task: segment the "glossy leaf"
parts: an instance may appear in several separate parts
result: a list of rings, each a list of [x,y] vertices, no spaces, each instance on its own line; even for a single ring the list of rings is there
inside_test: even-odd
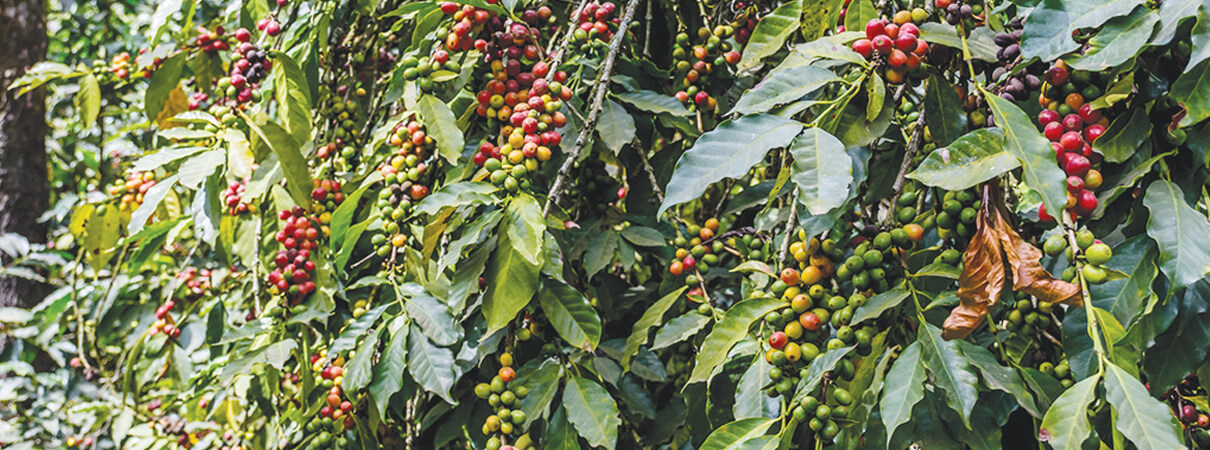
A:
[[[297,142],[306,142],[310,140],[312,127],[311,118],[312,101],[308,82],[306,76],[296,61],[284,53],[274,52],[274,58],[275,96],[279,103],[286,128]]]
[[[697,312],[696,310],[691,310],[682,315],[672,319],[658,329],[652,341],[651,350],[657,350],[670,347],[698,334],[710,322],[710,318]]]
[[[766,314],[784,305],[780,300],[763,298],[751,298],[738,303],[728,309],[722,320],[715,325],[701,346],[696,356],[692,373],[687,384],[699,382],[708,380],[713,374],[715,369],[725,361],[732,347],[741,340],[747,337],[749,328]]]
[[[1114,119],[1101,137],[1094,142],[1093,147],[1104,155],[1106,161],[1117,163],[1128,161],[1133,154],[1143,145],[1150,129],[1146,108],[1135,108],[1128,114],[1124,114]]]
[[[626,228],[620,232],[621,237],[625,239],[632,244],[644,247],[657,247],[666,245],[666,241],[661,233],[654,229],[637,225],[633,225]]]
[[[631,334],[626,340],[624,350],[619,362],[624,369],[629,370],[630,361],[637,352],[639,348],[648,342],[650,329],[661,321],[663,316],[688,288],[684,286],[665,295],[650,305],[632,328]]]
[[[876,319],[884,312],[892,308],[896,307],[912,294],[910,291],[901,285],[882,293],[876,295],[869,299],[854,311],[850,323],[857,324],[870,319]]]
[[[853,180],[852,173],[852,161],[845,152],[844,144],[834,136],[816,127],[812,127],[803,131],[793,142],[790,147],[790,152],[794,159],[794,172],[791,178],[798,188],[799,200],[811,214],[823,214],[844,203],[849,196],[849,187]]]
[[[1025,113],[1013,103],[996,95],[987,95],[986,97],[997,124],[1004,132],[1006,150],[1019,160],[1023,168],[1025,184],[1041,195],[1049,211],[1061,211],[1066,202],[1066,177],[1062,170],[1055,164],[1054,152],[1046,138],[1042,136]]]
[[[1169,94],[1172,98],[1183,104],[1187,112],[1186,116],[1179,122],[1183,127],[1199,123],[1210,116],[1210,59],[1201,63],[1192,69],[1181,74],[1173,84]]]
[[[579,376],[572,376],[568,378],[561,403],[567,412],[568,420],[591,446],[612,449],[616,446],[618,429],[621,424],[617,404],[601,385]]]
[[[801,124],[790,119],[764,114],[753,116],[747,116],[725,122],[712,131],[704,134],[681,156],[666,187],[665,198],[659,209],[658,215],[675,205],[696,199],[711,184],[727,177],[736,178],[743,176],[752,166],[764,158],[768,150],[789,145],[802,128]]]
[[[432,137],[438,146],[440,157],[450,164],[456,164],[465,146],[462,130],[458,127],[456,117],[447,105],[435,96],[429,95],[422,95],[417,101],[415,106],[416,110],[425,123],[428,136]]]
[[[1142,4],[1143,0],[1042,0],[1039,4],[1028,16],[1021,41],[1022,56],[1027,60],[1038,57],[1045,61],[1051,61],[1066,53],[1076,49],[1078,45],[1072,38],[1072,32],[1082,28],[1099,27],[1111,18],[1128,14],[1137,6]]]
[[[910,421],[912,409],[924,396],[924,388],[923,384],[926,378],[925,367],[921,357],[921,346],[920,342],[914,342],[905,348],[887,373],[879,405],[882,422],[886,430],[886,437],[888,447],[897,429],[902,425]]]
[[[822,381],[824,375],[834,369],[837,363],[850,354],[856,346],[850,346],[826,351],[817,356],[807,367],[808,371],[807,376],[800,379],[795,391],[794,402],[799,402],[804,397],[812,394]]]
[[[762,18],[753,31],[744,49],[738,68],[742,70],[755,68],[765,58],[772,55],[781,49],[787,38],[797,30],[800,24],[799,19],[802,9],[802,0],[793,0],[778,7],[770,13]]]
[[[1147,225],[1147,234],[1158,243],[1160,257],[1159,261],[1161,269],[1171,282],[1173,290],[1193,284],[1210,272],[1210,242],[1205,238],[1210,235],[1210,224],[1207,217],[1185,203],[1183,191],[1176,184],[1162,180],[1156,180],[1147,188],[1143,203],[1151,212]]]
[[[953,191],[968,189],[1002,174],[1020,167],[1020,162],[1004,148],[1004,131],[998,128],[983,128],[963,135],[948,146],[936,149],[929,153],[916,170],[906,176],[915,179],[927,185]]]
[[[1022,378],[1013,368],[1000,365],[995,356],[990,353],[987,349],[964,340],[955,341],[962,353],[980,373],[985,384],[990,388],[1002,391],[1013,396],[1017,403],[1027,412],[1037,418],[1042,418],[1043,412],[1039,411]]]
[[[1182,428],[1167,405],[1151,397],[1142,383],[1122,369],[1112,364],[1108,364],[1105,373],[1105,398],[1114,408],[1114,426],[1132,443],[1139,449],[1174,449],[1183,447]]]
[[[945,79],[934,74],[929,77],[927,82],[923,106],[923,110],[927,113],[926,119],[932,139],[939,145],[948,145],[964,133],[967,127],[967,116],[963,109],[962,100],[958,97],[957,93]]]
[[[538,295],[538,300],[552,327],[569,343],[576,347],[589,352],[594,351],[601,337],[601,320],[596,310],[589,302],[585,296],[570,286],[559,283],[548,283]]]
[[[596,125],[596,132],[605,146],[616,154],[627,144],[635,139],[636,129],[634,120],[625,107],[612,100],[606,100],[603,104]]]
[[[931,324],[925,323],[918,330],[917,340],[921,345],[925,363],[934,377],[935,384],[945,391],[946,403],[960,414],[965,425],[969,428],[971,412],[978,397],[978,379],[972,371],[966,358],[960,351],[956,343],[941,339],[941,330]]]
[[[456,380],[453,354],[449,349],[437,346],[416,327],[409,327],[410,333],[408,340],[408,369],[417,383],[427,391],[439,396],[448,403],[453,404],[458,403],[451,395],[450,391]]]
[[[670,96],[650,90],[642,90],[635,92],[624,92],[613,94],[614,98],[630,105],[642,111],[657,114],[667,114],[675,116],[688,116],[690,113],[681,102]]]
[[[768,418],[748,418],[738,420],[721,426],[714,430],[703,443],[699,450],[738,450],[746,448],[744,444],[763,436],[777,420]]]
[[[800,99],[839,79],[834,73],[825,69],[807,65],[783,70],[775,70],[768,76],[742,95],[731,110],[739,114],[751,114],[765,112],[777,106],[789,103]]]
[[[1110,19],[1099,32],[1089,40],[1089,48],[1080,56],[1067,60],[1069,65],[1077,70],[1100,71],[1120,65],[1140,53],[1145,47],[1159,21],[1159,16],[1146,6],[1138,6],[1131,14]]]
[[[1095,398],[1096,388],[1099,382],[1099,377],[1089,377],[1076,383],[1056,399],[1054,403],[1047,411],[1040,426],[1044,434],[1049,436],[1048,443],[1057,450],[1078,450],[1082,447],[1082,443],[1090,434],[1092,430],[1087,417],[1087,407]]]
[[[392,396],[402,387],[404,375],[407,368],[407,348],[408,328],[399,328],[392,332],[391,337],[380,358],[373,368],[373,379],[369,386],[368,391],[380,416],[384,414]]]
[[[462,337],[461,329],[457,327],[449,307],[434,297],[418,284],[414,283],[408,283],[397,288],[398,296],[403,299],[403,306],[415,323],[437,346],[449,346],[454,344]]]
[[[1156,263],[1158,252],[1153,241],[1142,235],[1136,235],[1117,245],[1113,250],[1113,257],[1105,266],[1110,269],[1127,274],[1127,278],[1109,281],[1102,284],[1089,286],[1090,294],[1094,305],[1106,309],[1124,325],[1132,324],[1134,320],[1142,311],[1146,301],[1151,296],[1151,285],[1158,273]]]
[[[767,414],[767,408],[773,400],[769,399],[763,388],[771,383],[769,372],[774,366],[765,361],[763,355],[753,355],[751,365],[744,372],[735,386],[733,413],[734,419],[761,418],[771,417]],[[778,410],[775,405],[773,411]]]
[[[349,360],[346,366],[342,380],[342,388],[346,389],[350,392],[358,392],[370,382],[373,374],[373,359],[375,355],[379,338],[379,332],[370,332],[362,341],[357,350],[356,355]]]
[[[529,395],[521,401],[521,408],[527,415],[526,425],[541,417],[544,417],[560,386],[563,372],[558,362],[552,359],[533,359],[517,371],[517,378],[513,383],[518,386],[523,386],[528,389]]]

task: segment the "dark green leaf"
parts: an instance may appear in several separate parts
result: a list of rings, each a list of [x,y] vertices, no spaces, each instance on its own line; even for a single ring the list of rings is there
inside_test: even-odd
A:
[[[801,0],[793,0],[787,3],[783,4],[761,19],[753,31],[744,49],[738,68],[742,70],[755,68],[765,58],[772,55],[781,49],[788,37],[798,29],[800,23],[799,19],[802,9]]]
[[[620,233],[623,238],[635,245],[645,247],[660,247],[668,244],[662,234],[655,229],[636,225],[633,225],[626,228]]]
[[[401,327],[392,331],[391,338],[386,347],[383,351],[378,363],[373,366],[373,380],[368,389],[370,395],[373,399],[379,416],[383,416],[392,396],[401,389],[405,372],[407,367],[407,346],[408,328]],[[403,318],[397,318],[396,321],[403,321]]]
[[[766,395],[764,387],[772,383],[768,372],[774,367],[767,362],[763,356],[758,354],[751,356],[752,363],[740,378],[735,387],[735,399],[733,409],[733,415],[736,419],[757,418],[763,418],[768,417],[770,403],[775,402]],[[772,408],[775,412],[777,407]]]
[[[618,245],[618,235],[611,230],[603,230],[595,235],[590,242],[584,258],[585,272],[586,276],[591,277],[605,268],[613,261]]]
[[[1210,236],[1210,224],[1207,217],[1185,203],[1182,191],[1178,185],[1164,180],[1156,180],[1148,188],[1143,202],[1151,213],[1147,225],[1147,234],[1158,243],[1160,258],[1160,267],[1172,284],[1172,289],[1178,289],[1193,284],[1210,272],[1210,241],[1205,237]]]
[[[785,69],[779,68],[742,95],[731,110],[739,114],[750,114],[766,112],[777,106],[798,100],[830,83],[840,79],[834,73],[828,70],[808,65],[803,65]]]
[[[847,4],[844,23],[846,31],[864,31],[866,25],[869,20],[879,17],[880,13],[873,0],[852,0]]]
[[[798,403],[804,397],[812,394],[821,382],[825,373],[832,371],[838,362],[848,355],[857,346],[850,346],[827,351],[817,356],[808,366],[808,371],[807,376],[801,378],[796,388],[794,398],[794,403]]]
[[[968,189],[1002,174],[1020,167],[1020,162],[1004,149],[1004,131],[998,128],[983,128],[963,135],[948,146],[933,150],[915,170],[906,177],[915,179],[927,185],[953,191]]]
[[[725,122],[713,130],[701,136],[692,147],[681,156],[666,187],[665,199],[657,214],[661,214],[672,206],[697,199],[708,185],[728,177],[741,177],[771,149],[789,145],[802,128],[801,124],[790,119],[764,114],[753,116],[747,116]]]
[[[664,325],[660,327],[652,341],[651,350],[657,350],[670,347],[696,335],[710,322],[710,318],[697,312],[696,310],[692,310],[682,315],[670,320]]]
[[[354,348],[359,340],[366,335],[381,315],[387,308],[390,304],[383,304],[368,311],[364,314],[351,322],[332,343],[328,350],[328,355],[338,355]]]
[[[578,376],[570,376],[567,381],[563,396],[562,405],[566,409],[569,421],[591,446],[595,447],[602,446],[608,449],[613,449],[616,444],[618,429],[621,423],[616,403],[606,390],[597,383]]]
[[[866,320],[877,318],[884,312],[897,306],[905,300],[911,293],[908,289],[901,285],[892,289],[874,296],[868,300],[854,311],[850,323],[856,324]]]
[[[1066,203],[1066,176],[1055,162],[1054,152],[1049,142],[1039,132],[1025,113],[1011,102],[992,93],[985,95],[998,127],[1004,130],[1006,148],[1008,152],[1018,159],[1023,168],[1025,184],[1041,195],[1048,211],[1062,211]]]
[[[757,298],[751,298],[738,303],[728,309],[722,320],[717,323],[703,342],[697,354],[691,376],[687,384],[699,382],[708,380],[713,374],[715,369],[725,361],[732,347],[741,340],[747,337],[749,328],[766,314],[783,306],[783,302],[779,299]]]
[[[968,429],[971,412],[978,397],[978,379],[971,370],[966,358],[960,351],[956,343],[941,339],[941,329],[924,322],[918,330],[917,339],[922,345],[922,353],[927,366],[934,377],[935,384],[945,391],[946,403],[953,409],[959,413]]]
[[[938,145],[948,145],[964,133],[966,129],[967,117],[963,109],[962,101],[958,96],[952,85],[938,75],[932,74],[927,83],[923,107],[927,114],[926,119],[931,136]],[[1001,142],[1003,138],[1001,134],[998,138]],[[1002,148],[1002,144],[995,147]]]
[[[1185,107],[1187,114],[1180,122],[1181,126],[1188,126],[1201,122],[1210,116],[1210,60],[1201,63],[1191,70],[1185,72],[1173,83],[1169,95]]]
[[[456,381],[453,355],[449,349],[436,346],[416,327],[410,327],[407,367],[412,376],[420,386],[451,404],[458,403],[451,397],[450,390]]]
[[[911,409],[924,397],[923,384],[926,378],[925,369],[921,356],[920,343],[914,342],[906,347],[891,367],[886,376],[879,408],[880,413],[886,432],[887,445],[889,446],[892,438],[899,427],[911,420]]]
[[[648,342],[650,328],[660,322],[663,316],[688,288],[684,286],[665,295],[651,305],[634,325],[631,333],[627,339],[620,363],[624,369],[629,370],[630,360],[637,352],[639,348]]]
[[[171,91],[178,88],[185,62],[186,53],[182,52],[166,58],[155,71],[146,90],[144,98],[144,107],[147,118],[154,122],[167,101]],[[175,2],[179,5],[179,1]]]
[[[595,308],[591,305],[586,297],[569,285],[555,282],[549,282],[538,295],[539,302],[551,325],[566,341],[576,347],[588,352],[594,351],[601,337],[601,320]]]
[[[1020,406],[1036,418],[1042,418],[1043,413],[1039,410],[1021,378],[1013,368],[1002,366],[988,350],[965,340],[958,340],[957,343],[962,353],[982,375],[983,381],[989,388],[999,390],[1012,395]]]
[[[457,327],[448,306],[434,297],[419,284],[413,282],[402,285],[397,288],[398,296],[404,299],[404,307],[408,314],[433,343],[440,346],[449,346],[454,344],[462,337],[461,328]]]
[[[550,420],[546,437],[545,448],[549,450],[579,450],[582,448],[579,442],[577,432],[568,421],[565,408],[558,408]]]
[[[1135,235],[1113,248],[1113,258],[1104,266],[1129,275],[1124,279],[1114,280],[1098,285],[1090,285],[1089,288],[1093,304],[1110,312],[1121,323],[1127,325],[1132,324],[1134,320],[1143,309],[1145,302],[1151,295],[1151,285],[1158,273],[1156,261],[1158,254],[1155,244],[1144,235]]]
[[[790,145],[790,152],[794,159],[794,171],[792,180],[798,188],[799,200],[812,215],[824,214],[845,202],[849,196],[849,187],[853,180],[852,160],[845,152],[844,144],[834,136],[816,127],[805,129]]]
[[[521,401],[521,409],[527,414],[526,426],[534,420],[546,415],[547,410],[558,390],[562,376],[562,370],[558,362],[553,359],[534,359],[518,370],[516,379],[513,383],[517,386],[523,386],[528,389],[529,395]]]
[[[1105,374],[1105,383],[1106,399],[1114,408],[1114,426],[1139,449],[1174,449],[1183,447],[1182,428],[1167,405],[1151,397],[1142,383],[1125,371],[1112,364],[1108,364]]]
[[[372,378],[373,372],[373,359],[376,351],[380,333],[376,332],[371,332],[365,338],[358,347],[355,356],[350,359],[345,368],[341,387],[351,393],[356,393],[369,384]]]
[[[1130,14],[1109,20],[1099,32],[1089,40],[1087,49],[1083,55],[1066,60],[1074,69],[1092,71],[1102,71],[1120,65],[1140,53],[1145,47],[1159,21],[1159,16],[1149,8],[1141,5]]]
[[[1072,38],[1073,32],[1079,29],[1098,27],[1113,17],[1129,14],[1137,6],[1144,2],[1141,0],[1042,0],[1027,18],[1021,41],[1021,51],[1023,58],[1027,60],[1039,57],[1044,61],[1051,61],[1080,47]]]
[[[615,101],[607,100],[602,106],[596,127],[596,132],[605,146],[616,154],[627,144],[635,138],[636,130],[634,120],[626,109]]]
[[[456,164],[465,146],[462,130],[458,128],[456,117],[447,105],[438,98],[432,95],[422,95],[417,101],[415,106],[416,110],[425,123],[427,134],[436,141],[440,155],[447,163]]]
[[[754,418],[741,419],[721,426],[713,431],[698,450],[738,450],[746,448],[746,444],[763,436],[772,425],[778,421],[774,419],[760,417]]]
[[[1128,160],[1140,147],[1148,137],[1150,129],[1146,108],[1133,108],[1129,114],[1124,114],[1114,119],[1101,137],[1094,142],[1093,148],[1103,154],[1107,162],[1120,163]]]
[[[1076,383],[1056,399],[1054,403],[1047,411],[1040,426],[1042,431],[1050,436],[1048,442],[1055,450],[1079,450],[1082,446],[1083,441],[1091,434],[1091,428],[1087,415],[1087,406],[1094,400],[1099,377],[1089,377]]]

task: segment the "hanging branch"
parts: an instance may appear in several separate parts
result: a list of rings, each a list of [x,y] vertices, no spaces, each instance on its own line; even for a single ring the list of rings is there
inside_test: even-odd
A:
[[[563,61],[565,55],[573,40],[574,33],[568,32],[563,37],[563,39],[559,46],[558,50],[552,53],[548,53],[552,58],[549,72],[546,77],[547,81],[552,80],[559,67]],[[570,16],[574,20],[579,17],[580,12],[584,9],[589,0],[581,0],[577,7]]]
[[[543,214],[549,217],[553,205],[557,203],[572,166],[579,156],[593,131],[607,93],[615,62],[621,47],[621,43],[632,20],[639,0],[629,0],[625,13],[620,23],[619,28],[609,46],[609,51],[596,81],[597,86],[587,119],[566,159],[559,169],[557,177],[551,187],[551,193],[543,209]]]
[[[892,196],[889,208],[893,209],[898,202],[905,179],[908,170],[912,167],[912,163],[915,156],[922,144],[926,113],[922,110],[915,124],[915,127],[907,144],[904,156],[902,163],[892,187]],[[895,216],[889,212],[883,220],[884,224],[888,222]]]

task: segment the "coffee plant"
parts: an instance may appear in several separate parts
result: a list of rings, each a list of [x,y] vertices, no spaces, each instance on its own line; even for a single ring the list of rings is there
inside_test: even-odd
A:
[[[0,235],[1,276],[39,279],[55,289],[32,309],[2,308],[1,444],[6,448],[503,449],[1210,448],[1210,209],[1210,2],[1167,0],[865,0],[695,1],[395,0],[176,0],[109,7],[120,23],[74,28],[97,14],[85,1],[51,8],[52,59],[29,68],[12,89],[49,91],[54,207],[39,219],[52,225],[48,245]]]

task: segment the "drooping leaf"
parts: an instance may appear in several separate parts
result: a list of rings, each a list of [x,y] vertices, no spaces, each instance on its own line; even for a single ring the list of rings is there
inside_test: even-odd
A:
[[[1089,289],[1093,304],[1110,312],[1121,323],[1125,325],[1133,324],[1134,320],[1142,311],[1146,300],[1151,296],[1151,285],[1158,273],[1156,263],[1158,252],[1153,241],[1142,235],[1135,235],[1113,248],[1113,257],[1105,266],[1110,269],[1127,274],[1127,278],[1109,281],[1099,285],[1090,285]]]
[[[647,90],[642,90],[635,92],[625,92],[613,94],[613,97],[640,110],[656,114],[667,114],[675,116],[689,116],[689,112],[680,101],[673,97],[653,91]]]
[[[725,178],[742,176],[771,149],[789,145],[803,127],[799,122],[767,114],[747,116],[725,122],[713,130],[704,134],[681,156],[666,187],[665,198],[657,213],[661,214],[672,206],[696,199],[711,184]]]
[[[456,164],[465,146],[462,130],[457,126],[457,119],[448,106],[438,98],[432,95],[422,95],[417,101],[415,106],[416,110],[425,123],[427,134],[433,138],[438,147],[440,157],[450,164]]]
[[[1093,148],[1103,154],[1107,162],[1120,163],[1128,160],[1140,147],[1148,136],[1150,129],[1146,108],[1136,108],[1131,110],[1129,114],[1124,114],[1114,119],[1106,130],[1104,134],[1093,143]]]
[[[967,359],[960,351],[956,343],[942,339],[941,330],[930,324],[924,322],[918,331],[917,340],[922,345],[922,353],[927,367],[934,376],[934,383],[945,391],[946,403],[960,414],[965,425],[969,428],[971,412],[978,397],[978,379],[972,371]]]
[[[88,127],[96,121],[101,108],[101,91],[99,83],[96,77],[92,73],[88,73],[80,78],[79,89],[73,100],[78,112],[81,123]]]
[[[364,337],[377,321],[390,304],[384,304],[367,311],[361,316],[355,319],[344,328],[328,349],[328,354],[333,355],[337,355],[354,348],[359,340]]]
[[[965,340],[955,341],[962,353],[980,373],[985,384],[990,388],[1002,391],[1013,396],[1021,407],[1036,418],[1040,418],[1044,415],[1038,408],[1020,376],[1013,368],[1002,366],[988,350]]]
[[[1147,188],[1143,203],[1151,212],[1147,225],[1147,234],[1158,243],[1160,256],[1159,261],[1161,269],[1172,284],[1172,289],[1178,289],[1193,284],[1210,273],[1210,242],[1206,238],[1210,233],[1210,224],[1207,217],[1185,203],[1181,187],[1171,182],[1157,179]]]
[[[666,241],[661,233],[655,229],[636,225],[632,225],[621,231],[620,236],[632,244],[644,247],[657,247],[666,245]]]
[[[525,386],[530,393],[526,398],[521,400],[521,409],[527,414],[526,426],[534,420],[545,416],[548,408],[555,396],[560,386],[563,372],[558,362],[552,359],[534,359],[521,368],[514,383],[518,386]]]
[[[403,301],[404,308],[416,324],[434,343],[440,346],[449,346],[454,344],[462,337],[461,328],[457,327],[449,307],[426,291],[421,285],[412,282],[397,287],[397,294]]]
[[[776,405],[765,393],[764,387],[772,383],[768,372],[774,367],[766,361],[763,355],[753,355],[751,364],[741,377],[735,387],[735,399],[733,409],[733,415],[736,420],[750,418],[768,418],[769,406],[773,406],[773,412],[777,409]]]
[[[130,221],[127,227],[127,234],[134,235],[140,231],[158,208],[162,200],[165,198],[177,181],[178,175],[174,174],[162,180],[160,180],[144,194],[143,202],[131,215]]]
[[[617,251],[619,240],[619,235],[611,230],[604,230],[593,236],[584,257],[585,270],[586,276],[591,277],[607,267],[612,262]]]
[[[580,450],[579,436],[567,418],[566,408],[558,408],[552,416],[546,436],[545,448],[552,450]]]
[[[563,396],[562,404],[567,412],[569,422],[573,424],[582,437],[592,446],[613,449],[616,444],[618,429],[621,423],[616,402],[600,384],[578,376],[570,376],[567,381]]]
[[[1021,41],[1021,51],[1023,58],[1027,60],[1038,57],[1045,61],[1051,61],[1068,52],[1077,49],[1079,45],[1072,39],[1072,32],[1084,28],[1098,27],[1113,17],[1129,14],[1137,6],[1144,2],[1141,0],[1042,0],[1027,18]]]
[[[1105,383],[1106,399],[1114,408],[1114,426],[1139,449],[1174,449],[1183,447],[1182,428],[1167,405],[1151,397],[1144,385],[1124,370],[1113,364],[1106,364]]]
[[[311,204],[310,194],[313,186],[313,181],[310,175],[306,161],[300,151],[300,145],[287,130],[272,120],[267,114],[261,113],[248,123],[254,138],[253,147],[260,145],[267,146],[277,157],[288,184],[287,188],[295,204],[305,208]]]
[[[806,65],[784,70],[775,70],[766,78],[746,92],[738,100],[731,111],[741,114],[750,114],[766,112],[776,106],[792,102],[802,98],[826,85],[840,79],[833,72],[819,67]]]
[[[403,384],[403,379],[407,366],[407,346],[408,328],[400,328],[392,332],[390,340],[384,349],[378,363],[373,366],[373,379],[368,389],[380,416],[384,413],[390,401],[390,397],[400,390]],[[397,321],[403,319],[397,317]]]
[[[798,188],[799,200],[811,214],[823,214],[844,203],[849,195],[849,187],[853,180],[852,173],[852,161],[845,152],[843,143],[834,136],[816,127],[805,129],[790,145],[790,152],[794,158],[794,172],[792,179]]]
[[[1004,130],[1006,150],[1019,160],[1023,168],[1025,184],[1041,195],[1048,211],[1061,211],[1066,202],[1066,177],[1062,170],[1055,164],[1054,151],[1045,137],[1041,135],[1025,113],[1012,102],[993,94],[985,95],[998,127]]]
[[[927,185],[953,191],[968,189],[1002,174],[1020,167],[1020,162],[1004,149],[1004,132],[998,128],[983,128],[963,135],[946,147],[934,149],[908,177],[919,181]]]
[[[589,302],[585,296],[568,285],[560,283],[547,283],[538,296],[539,302],[552,327],[570,344],[585,351],[594,351],[601,337],[601,320],[596,310]]]
[[[705,381],[711,377],[716,367],[723,363],[731,349],[735,344],[746,337],[752,324],[768,313],[782,306],[782,302],[778,299],[758,298],[751,298],[738,303],[728,309],[722,320],[717,323],[706,338],[696,356],[692,373],[687,384]]]
[[[637,352],[640,347],[648,342],[650,328],[658,323],[669,309],[689,287],[684,286],[665,295],[651,305],[634,325],[631,333],[626,341],[625,346],[620,362],[624,369],[629,370],[629,362]]]
[[[351,393],[359,392],[362,388],[369,384],[373,375],[373,360],[379,339],[380,333],[376,332],[370,332],[362,341],[358,347],[355,355],[348,362],[345,369],[341,387]]]
[[[144,98],[144,108],[147,118],[155,121],[164,107],[165,103],[169,100],[170,92],[178,88],[184,66],[186,54],[182,52],[165,59],[155,71],[146,90]],[[164,3],[173,3],[172,0]],[[180,2],[176,1],[178,8]]]
[[[1088,42],[1089,48],[1080,56],[1066,60],[1069,65],[1077,70],[1100,71],[1120,65],[1140,53],[1145,47],[1159,21],[1159,16],[1149,8],[1139,5],[1131,14],[1110,19]]]
[[[775,423],[777,419],[761,418],[752,418],[740,419],[721,426],[714,430],[705,440],[699,450],[738,450],[748,448],[744,445],[764,435],[771,426]]]
[[[636,132],[635,123],[633,118],[625,107],[612,100],[606,100],[602,106],[596,126],[596,132],[605,146],[616,154],[627,144],[634,140]]]
[[[458,403],[451,395],[450,390],[456,381],[454,362],[454,355],[449,349],[437,346],[416,327],[409,327],[407,368],[417,383],[427,391],[439,396],[448,403],[453,404]]]
[[[1199,123],[1210,116],[1210,60],[1202,62],[1192,69],[1181,74],[1172,85],[1169,95],[1183,105],[1188,113],[1180,122],[1180,126],[1187,126]]]
[[[906,347],[891,367],[886,376],[879,406],[880,415],[886,431],[887,445],[890,445],[891,439],[899,427],[911,420],[911,413],[913,408],[924,396],[923,383],[926,377],[925,367],[921,358],[921,342],[914,342]]]
[[[499,225],[504,231],[500,237],[498,247],[487,268],[487,286],[484,296],[483,312],[487,318],[489,334],[506,326],[532,299],[538,288],[538,277],[541,267],[542,238],[545,228],[540,212],[540,208],[532,197],[521,195],[513,199],[506,210],[508,218]]]
[[[932,139],[939,145],[948,145],[964,133],[966,129],[967,117],[962,108],[962,101],[950,83],[936,74],[931,74],[927,82],[923,107],[927,114],[926,119]]]
[[[285,127],[298,143],[310,141],[312,124],[311,119],[312,114],[311,110],[312,106],[311,92],[306,75],[295,60],[286,54],[279,52],[273,52],[274,62],[273,70],[275,79],[275,97],[279,103],[281,113],[285,120]]]
[[[742,70],[755,68],[765,58],[772,55],[781,49],[788,37],[798,29],[800,23],[799,18],[802,11],[802,0],[793,0],[780,6],[762,18],[753,31],[744,49],[738,68]]]
[[[866,25],[868,21],[879,16],[879,12],[873,0],[852,0],[847,4],[844,23],[846,31],[850,30],[855,31],[864,31]]]
[[[857,324],[866,320],[878,318],[883,312],[900,305],[912,292],[901,285],[872,297],[854,311],[850,323]]]
[[[670,347],[681,342],[690,337],[694,336],[699,332],[710,322],[710,318],[695,311],[691,311],[670,320],[659,329],[652,341],[651,350],[657,350]]]
[[[1165,2],[1161,4],[1157,12],[1160,18],[1160,24],[1159,29],[1152,38],[1151,44],[1157,46],[1164,46],[1171,42],[1177,31],[1181,22],[1198,14],[1198,8],[1203,2],[1191,1],[1187,2],[1181,1],[1179,2]]]
[[[1092,430],[1087,417],[1087,407],[1094,399],[1099,377],[1089,377],[1078,382],[1060,395],[1047,411],[1040,426],[1044,434],[1049,436],[1048,443],[1057,450],[1079,450],[1082,446],[1083,441],[1089,436]]]

